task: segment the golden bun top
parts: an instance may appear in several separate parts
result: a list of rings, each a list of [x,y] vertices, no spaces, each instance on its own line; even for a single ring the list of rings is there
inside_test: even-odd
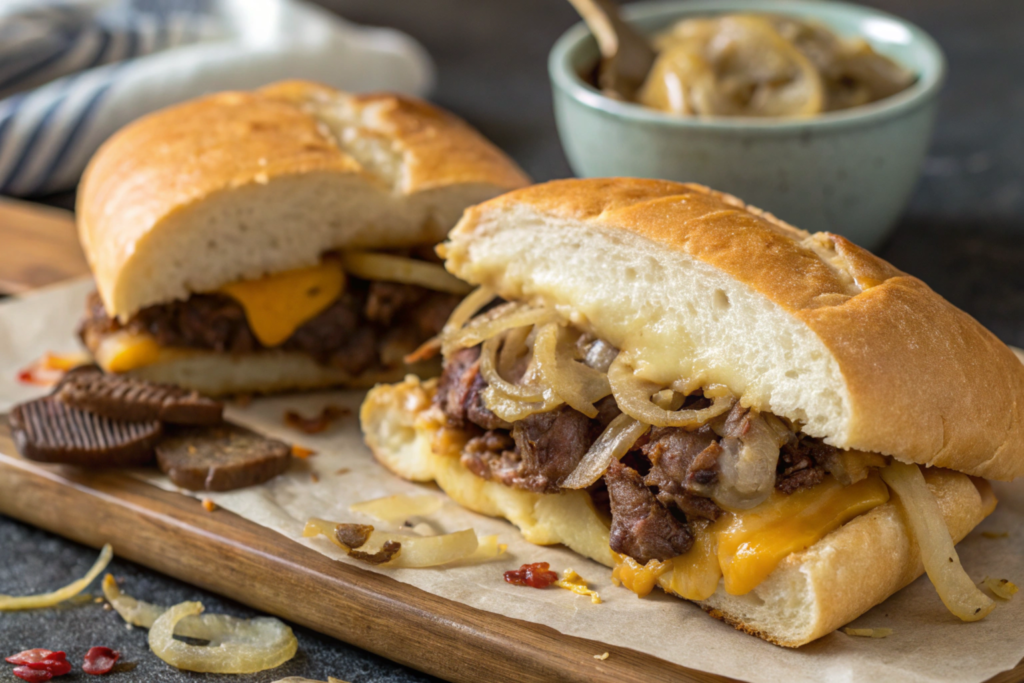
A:
[[[417,99],[393,94],[353,95],[312,83],[293,81],[274,84],[252,92],[223,92],[176,105],[141,118],[119,131],[98,150],[85,171],[78,195],[78,232],[108,311],[121,317],[149,304],[177,298],[236,279],[309,264],[324,250],[349,246],[379,248],[440,241],[468,205],[530,182],[509,158],[458,117]],[[223,249],[217,256],[229,266],[215,268],[215,278],[181,268],[172,273],[158,265],[160,257],[149,250],[187,242],[189,250]],[[277,258],[263,248],[290,241],[288,234],[309,229],[309,247],[284,248]],[[166,279],[163,287],[144,286],[141,298],[130,293],[141,277]],[[313,221],[334,227],[329,230],[306,226]],[[262,223],[270,218],[285,222],[275,228]],[[136,272],[133,262],[148,272]]]
[[[471,283],[490,285],[507,298],[540,297],[572,311],[578,320],[634,357],[638,375],[661,382],[692,376],[729,386],[745,404],[792,419],[835,446],[883,453],[904,460],[996,479],[1010,479],[1024,473],[1024,366],[1000,339],[919,281],[840,236],[827,233],[808,234],[731,196],[698,185],[649,180],[613,178],[555,181],[511,192],[469,209],[443,246],[449,270]]]

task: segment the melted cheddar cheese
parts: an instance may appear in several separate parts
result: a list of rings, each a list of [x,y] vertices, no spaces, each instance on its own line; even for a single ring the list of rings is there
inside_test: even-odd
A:
[[[327,308],[342,294],[345,284],[345,274],[339,261],[327,260],[315,266],[276,273],[256,280],[240,281],[223,286],[218,291],[235,299],[243,308],[250,327],[261,344],[267,347],[278,346],[289,338],[303,324]]]
[[[612,553],[616,566],[612,574],[615,580],[643,597],[656,583],[666,590],[689,600],[705,600],[714,593],[723,577],[725,591],[733,596],[749,593],[768,577],[785,557],[809,547],[846,522],[889,500],[889,490],[877,473],[847,487],[830,477],[817,486],[787,495],[775,492],[768,501],[748,511],[727,512],[714,524],[700,522],[692,525],[695,541],[689,552],[666,562],[651,561],[643,567],[630,557]]]

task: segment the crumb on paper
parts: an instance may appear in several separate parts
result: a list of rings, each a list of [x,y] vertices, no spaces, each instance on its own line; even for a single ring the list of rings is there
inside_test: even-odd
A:
[[[318,474],[314,472],[312,472],[310,476],[312,482],[317,484],[320,480],[320,478]]]
[[[317,454],[317,452],[311,449],[306,448],[298,445],[292,445],[291,450],[291,456],[301,459],[305,459],[309,457]]]
[[[986,577],[982,583],[997,597],[1003,600],[1009,600],[1020,590],[1015,584],[1006,579],[997,579]]]
[[[981,535],[986,538],[993,539],[1007,538],[1010,534],[1007,532],[982,531]]]
[[[284,415],[284,421],[287,426],[307,434],[316,434],[327,430],[333,422],[340,418],[350,415],[352,411],[346,407],[330,404],[322,408],[319,414],[309,417],[305,417],[293,410],[287,410]]]
[[[207,498],[202,498],[202,504],[203,508],[208,512],[212,512],[216,510],[217,506],[211,499]]]
[[[346,467],[341,467],[343,468],[340,468],[333,473],[336,475],[343,475],[348,473],[351,472],[351,469]]]
[[[570,591],[580,595],[585,595],[590,597],[593,604],[601,604],[602,600],[597,592],[589,589],[586,581],[576,572],[571,567],[564,570],[562,578],[554,582],[556,586]]]
[[[609,654],[608,652],[605,652],[600,655],[594,655],[593,657],[594,659],[603,661],[608,659],[610,655]]]
[[[893,634],[893,629],[889,628],[857,628],[847,627],[842,629],[849,636],[873,638],[877,639],[887,637]]]

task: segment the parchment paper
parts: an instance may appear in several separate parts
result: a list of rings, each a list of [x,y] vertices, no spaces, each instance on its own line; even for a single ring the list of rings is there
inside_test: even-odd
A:
[[[559,632],[641,651],[691,668],[761,683],[876,681],[980,682],[1016,665],[1024,655],[1024,594],[999,606],[985,621],[964,625],[948,613],[925,576],[855,621],[853,627],[891,627],[895,633],[886,639],[856,638],[838,631],[796,651],[776,647],[711,619],[693,604],[655,592],[644,599],[611,584],[609,570],[560,547],[540,547],[525,543],[509,523],[467,512],[447,501],[441,511],[427,519],[441,532],[473,527],[479,534],[497,534],[509,547],[507,556],[482,565],[434,569],[383,569],[357,564],[439,596],[493,612],[550,626]],[[408,483],[384,471],[362,444],[355,415],[362,395],[354,391],[259,399],[245,407],[231,406],[228,418],[279,438],[313,449],[319,454],[294,464],[290,471],[264,486],[208,496],[221,506],[342,562],[352,562],[325,539],[303,539],[300,534],[306,517],[317,516],[337,521],[373,522],[348,511],[349,504],[395,493],[440,493],[435,487]],[[16,372],[46,351],[68,351],[76,348],[74,332],[90,282],[80,282],[35,293],[0,305],[0,413],[7,412],[13,403],[47,392],[42,388],[17,384]],[[995,485],[1000,504],[996,512],[958,546],[964,566],[976,581],[988,576],[1024,583],[1024,485]],[[556,571],[572,566],[602,595],[603,605],[560,589],[537,590],[505,584],[502,571],[535,561],[548,561]],[[311,437],[285,427],[282,412],[291,408],[311,416],[327,403],[349,406],[354,412],[323,435]],[[164,489],[175,488],[155,471],[137,475]],[[981,531],[1008,532],[1009,538],[992,539],[981,536]]]

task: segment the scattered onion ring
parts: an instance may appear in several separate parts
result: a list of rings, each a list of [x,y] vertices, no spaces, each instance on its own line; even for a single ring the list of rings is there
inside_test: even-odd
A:
[[[297,651],[298,643],[291,629],[280,620],[269,617],[259,617],[246,620],[223,615],[208,615],[196,624],[202,624],[202,634],[197,637],[210,641],[210,645],[202,646],[192,645],[174,638],[175,627],[183,619],[198,615],[204,610],[200,602],[184,602],[172,607],[155,620],[149,632],[149,646],[160,659],[179,669],[196,672],[241,674],[258,672],[278,667],[293,658]]]
[[[638,421],[623,412],[615,418],[611,422],[594,443],[574,470],[559,486],[563,488],[576,489],[586,488],[596,482],[605,472],[613,460],[622,458],[632,447],[638,439],[650,429],[650,425]]]
[[[470,290],[470,286],[445,270],[440,264],[389,254],[354,251],[345,251],[341,256],[344,269],[347,273],[363,279],[381,281],[395,282],[420,286],[428,289],[455,294],[467,294]]]
[[[383,497],[354,504],[349,507],[349,511],[369,515],[385,522],[400,523],[412,517],[432,514],[442,508],[442,501],[438,496],[430,495],[419,495],[397,494],[391,496]]]
[[[952,613],[962,620],[970,622],[977,621],[988,615],[995,606],[994,601],[983,593],[963,569],[941,511],[918,466],[893,460],[889,465],[881,470],[882,478],[897,495],[908,525],[919,547],[924,568],[943,602]]]
[[[608,378],[618,406],[623,412],[640,421],[657,427],[672,427],[695,428],[728,411],[734,403],[732,396],[719,396],[714,398],[711,406],[698,410],[682,410],[670,411],[660,407],[651,400],[652,395],[662,389],[659,385],[636,377],[626,354],[621,353],[609,367]]]
[[[107,574],[102,583],[102,588],[105,598],[126,622],[135,626],[149,629],[162,614],[170,608],[138,600],[122,592],[112,575]],[[206,639],[210,629],[202,623],[213,618],[218,615],[203,614],[198,616],[187,617],[178,622],[174,631],[176,635],[199,639]]]
[[[79,594],[106,568],[113,556],[111,544],[105,544],[102,549],[100,555],[85,576],[57,590],[42,594],[26,596],[18,596],[0,595],[0,611],[14,611],[52,607]]]
[[[561,338],[562,326],[552,322],[540,327],[534,341],[534,358],[537,372],[545,386],[549,387],[568,405],[592,419],[596,417],[598,413],[594,403],[612,392],[606,375],[582,363],[576,361],[569,346]]]

